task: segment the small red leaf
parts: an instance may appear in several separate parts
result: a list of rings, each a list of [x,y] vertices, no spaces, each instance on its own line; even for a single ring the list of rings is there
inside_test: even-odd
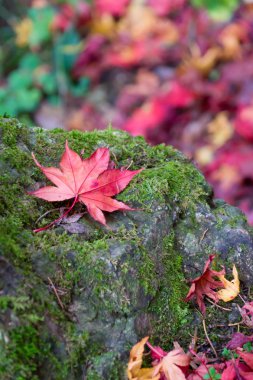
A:
[[[188,293],[185,300],[188,301],[195,297],[196,297],[199,308],[204,316],[206,310],[205,305],[203,300],[204,294],[216,302],[219,300],[217,293],[214,290],[218,288],[222,288],[224,287],[222,282],[214,279],[214,278],[225,274],[225,270],[218,272],[213,270],[209,268],[211,263],[214,259],[216,255],[210,255],[205,265],[202,275],[198,277],[191,281],[192,284]]]

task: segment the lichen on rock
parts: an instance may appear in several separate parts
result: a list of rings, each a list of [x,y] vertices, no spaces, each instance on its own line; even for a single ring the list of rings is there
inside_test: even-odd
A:
[[[40,128],[28,128],[14,119],[2,118],[0,122],[0,162],[1,174],[0,231],[0,379],[59,379],[120,380],[125,378],[125,367],[130,347],[141,337],[149,334],[153,341],[168,347],[173,340],[189,343],[194,323],[199,322],[191,305],[185,303],[184,298],[187,292],[186,280],[199,274],[208,255],[215,251],[218,257],[217,263],[227,264],[236,263],[242,279],[249,285],[253,283],[252,233],[240,211],[223,203],[212,201],[212,191],[202,175],[184,156],[171,147],[162,145],[151,147],[141,137],[133,138],[124,132],[111,129],[89,132],[53,130],[47,131]],[[66,138],[73,150],[88,156],[97,148],[103,146],[109,147],[116,165],[123,167],[131,165],[131,169],[145,168],[117,198],[136,208],[133,212],[107,214],[109,229],[104,228],[85,214],[71,230],[60,224],[54,228],[38,234],[32,232],[36,225],[36,220],[44,216],[39,223],[46,224],[59,214],[59,203],[52,204],[29,196],[26,192],[45,184],[45,178],[32,161],[31,152],[46,166],[57,166],[63,150]],[[75,207],[75,212],[85,211],[84,205]],[[62,306],[57,299],[56,292],[60,298]]]

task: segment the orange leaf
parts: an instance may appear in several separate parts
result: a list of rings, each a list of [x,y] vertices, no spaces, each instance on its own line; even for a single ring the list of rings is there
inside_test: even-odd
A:
[[[234,264],[233,267],[233,274],[234,278],[232,281],[228,281],[225,277],[226,276],[222,275],[218,276],[224,286],[224,289],[219,290],[217,294],[219,299],[223,300],[224,302],[228,302],[232,300],[239,294],[240,290],[240,282],[238,277],[238,273],[236,268]]]
[[[127,371],[127,375],[129,380],[159,380],[160,378],[160,374],[154,375],[155,369],[156,368],[141,368],[142,364],[143,358],[144,347],[148,340],[148,337],[145,337],[139,342],[135,345],[133,347],[130,352],[130,356]]]

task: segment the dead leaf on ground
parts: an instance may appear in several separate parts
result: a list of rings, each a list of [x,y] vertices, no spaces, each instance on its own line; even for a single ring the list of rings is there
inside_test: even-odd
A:
[[[233,267],[233,274],[234,278],[232,281],[228,281],[225,277],[224,275],[218,276],[224,286],[224,289],[219,290],[217,294],[219,299],[225,301],[223,302],[228,302],[232,300],[239,294],[240,290],[240,283],[237,270],[234,264]]]

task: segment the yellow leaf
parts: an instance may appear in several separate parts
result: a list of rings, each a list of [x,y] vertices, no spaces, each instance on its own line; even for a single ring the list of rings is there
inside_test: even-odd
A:
[[[29,40],[30,35],[33,29],[33,22],[28,18],[24,18],[23,20],[16,24],[14,28],[16,35],[16,42],[17,46],[23,47],[27,45]]]
[[[241,175],[238,170],[237,168],[227,164],[222,164],[212,175],[212,180],[220,183],[222,191],[223,190],[227,190],[239,183],[240,183],[241,179]]]
[[[90,30],[92,34],[99,34],[104,36],[110,38],[114,36],[116,32],[116,28],[117,24],[112,16],[108,14],[105,14],[99,17],[94,17],[90,26]]]
[[[214,155],[214,149],[213,147],[209,145],[206,145],[202,147],[197,149],[195,152],[195,153],[194,157],[197,162],[202,165],[206,165],[213,161]]]
[[[148,340],[148,337],[145,337],[139,342],[135,345],[133,347],[130,352],[130,356],[127,371],[127,375],[129,380],[158,380],[160,379],[160,375],[154,375],[155,367],[151,368],[141,368],[142,364],[142,359],[145,345]]]
[[[133,1],[129,7],[126,16],[119,21],[118,26],[118,36],[127,34],[133,41],[151,40],[159,37],[160,44],[161,43],[173,44],[177,42],[179,38],[179,34],[178,29],[176,25],[173,21],[165,19],[159,18],[155,15],[151,8],[145,6],[144,1]]]
[[[218,148],[225,144],[233,135],[233,128],[228,118],[228,116],[226,112],[221,112],[217,114],[217,115],[208,125],[209,138],[212,144],[217,148]]]
[[[240,282],[238,277],[238,273],[236,268],[234,264],[233,267],[233,274],[234,278],[232,281],[228,281],[223,275],[219,276],[218,276],[224,286],[224,289],[219,290],[217,294],[218,294],[218,298],[224,301],[224,302],[228,302],[232,300],[239,294],[240,290]]]
[[[204,76],[209,74],[209,73],[213,68],[219,60],[221,57],[221,48],[216,46],[213,47],[209,49],[202,55],[198,46],[194,45],[191,50],[191,56],[185,58],[183,62],[179,67],[178,71],[180,74],[184,74],[186,72],[190,69],[194,69]]]
[[[244,39],[246,34],[245,26],[234,23],[232,23],[225,27],[221,33],[219,37],[219,41],[223,46],[223,59],[227,60],[231,59],[235,59],[239,57],[240,57],[241,49],[241,43]]]

